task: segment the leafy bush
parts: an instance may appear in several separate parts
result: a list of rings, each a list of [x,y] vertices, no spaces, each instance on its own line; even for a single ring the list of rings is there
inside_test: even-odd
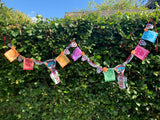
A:
[[[128,78],[128,88],[124,90],[119,90],[117,81],[113,82],[104,82],[103,74],[97,74],[95,69],[90,66],[87,62],[83,62],[80,60],[74,62],[69,55],[71,61],[63,70],[57,63],[56,67],[60,75],[61,83],[55,86],[49,76],[50,72],[45,66],[35,66],[33,71],[23,71],[22,69],[23,63],[19,63],[18,61],[13,61],[11,64],[4,56],[4,51],[3,36],[8,35],[13,40],[13,44],[16,48],[18,52],[26,57],[44,61],[53,58],[57,57],[73,38],[76,38],[76,41],[81,49],[95,62],[107,67],[113,67],[124,62],[127,58],[132,50],[136,47],[137,43],[142,35],[143,31],[148,19],[150,18],[154,19],[157,23],[158,32],[160,33],[160,24],[158,21],[160,17],[160,11],[149,14],[145,12],[139,13],[126,13],[123,15],[120,13],[115,14],[108,17],[100,17],[96,14],[92,14],[75,19],[71,18],[48,20],[44,21],[40,16],[38,22],[34,23],[23,22],[19,23],[21,26],[21,33],[18,28],[7,29],[8,25],[4,20],[0,20],[0,35],[0,63],[1,67],[0,74],[0,119],[37,119],[50,120],[54,119],[58,120],[67,119],[71,120],[78,119],[87,119],[91,120],[98,119],[146,119],[159,119],[160,111],[159,95],[160,87],[160,54],[155,52],[155,44],[149,43],[147,44],[146,49],[150,50],[150,53],[143,62],[135,57],[126,68],[125,74]],[[49,31],[51,28],[51,34]],[[75,49],[71,49],[72,52]]]

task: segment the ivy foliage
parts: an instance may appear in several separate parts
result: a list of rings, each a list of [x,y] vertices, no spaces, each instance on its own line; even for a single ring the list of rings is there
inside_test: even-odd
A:
[[[35,65],[33,71],[22,71],[23,63],[20,63],[16,60],[11,63],[4,57],[4,47],[5,47],[9,50],[8,46],[4,46],[4,41],[3,37],[8,36],[12,39],[12,43],[20,54],[26,57],[43,61],[57,57],[60,53],[69,43],[75,37],[76,41],[81,49],[96,63],[106,67],[114,67],[119,64],[121,64],[126,60],[130,53],[136,46],[144,30],[143,30],[149,18],[155,19],[157,25],[158,33],[160,33],[160,12],[156,11],[149,14],[145,12],[137,13],[124,13],[126,14],[117,13],[108,17],[101,17],[96,14],[91,14],[80,18],[50,19],[45,20],[40,16],[37,17],[37,22],[33,23],[29,23],[25,21],[17,23],[11,22],[6,23],[4,19],[0,18],[0,94],[0,119],[23,119],[62,120],[88,119],[91,120],[100,119],[104,120],[109,119],[160,119],[160,110],[159,94],[160,88],[160,57],[159,53],[156,53],[155,46],[157,45],[148,42],[146,49],[150,50],[150,53],[143,62],[135,57],[126,67],[125,76],[128,76],[128,87],[124,90],[119,90],[117,81],[111,82],[104,82],[104,78],[103,74],[97,74],[96,69],[92,67],[86,62],[82,62],[80,59],[74,62],[69,55],[68,58],[72,61],[63,69],[57,64],[56,68],[60,74],[61,84],[55,85],[49,76],[50,72],[45,66],[42,66]],[[9,25],[17,26],[19,23],[20,29],[16,27],[8,28]],[[5,19],[12,21],[6,14]],[[69,50],[73,52],[73,47]]]

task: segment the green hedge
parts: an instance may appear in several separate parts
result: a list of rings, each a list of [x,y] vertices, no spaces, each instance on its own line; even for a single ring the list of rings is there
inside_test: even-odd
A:
[[[92,67],[86,62],[82,62],[80,59],[74,62],[69,55],[68,57],[71,61],[63,70],[57,63],[56,67],[60,75],[61,83],[57,85],[54,84],[49,75],[50,71],[43,65],[41,66],[35,65],[33,71],[22,71],[23,63],[20,63],[16,60],[11,63],[5,58],[4,53],[3,36],[8,35],[13,41],[13,43],[19,53],[26,57],[44,61],[58,56],[62,50],[66,47],[74,37],[79,46],[94,62],[106,67],[113,67],[124,62],[126,60],[130,53],[136,46],[142,34],[148,19],[151,18],[156,21],[158,31],[160,34],[160,22],[157,21],[160,19],[160,11],[149,14],[144,12],[138,13],[126,13],[122,16],[121,13],[117,13],[106,18],[104,17],[100,17],[96,14],[92,14],[75,19],[74,18],[58,19],[46,19],[46,22],[38,15],[38,22],[34,23],[24,22],[15,24],[6,22],[2,20],[0,22],[0,69],[0,119],[35,119],[50,120],[54,119],[59,120],[86,119],[93,120],[120,119],[124,120],[129,119],[159,119],[160,115],[160,104],[159,100],[160,82],[160,58],[159,51],[157,54],[155,47],[157,45],[148,42],[146,49],[150,50],[150,53],[143,62],[135,57],[126,67],[125,76],[128,76],[128,87],[124,90],[119,89],[117,81],[111,82],[104,82],[104,78],[103,74],[97,74],[96,69]],[[8,28],[9,25],[15,26],[19,24],[21,29],[16,27]],[[71,48],[71,52],[75,49]],[[51,34],[49,31],[51,28]]]

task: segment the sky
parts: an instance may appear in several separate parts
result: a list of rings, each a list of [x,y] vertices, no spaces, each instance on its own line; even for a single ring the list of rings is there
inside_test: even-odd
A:
[[[64,18],[65,14],[65,12],[72,12],[74,10],[83,8],[87,8],[88,6],[88,2],[92,0],[0,0],[5,3],[5,7],[6,6],[9,8],[14,8],[14,10],[16,10],[20,11],[24,13],[30,17],[35,17],[37,13],[38,14],[41,15],[45,18],[51,18],[55,17],[60,18]],[[98,3],[100,3],[102,1],[100,0],[94,0]]]

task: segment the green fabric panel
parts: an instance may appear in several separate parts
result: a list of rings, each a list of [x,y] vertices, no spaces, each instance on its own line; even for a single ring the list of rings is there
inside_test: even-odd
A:
[[[115,81],[116,80],[115,77],[115,73],[113,68],[108,68],[107,72],[103,72],[104,74],[105,82],[110,81]]]

